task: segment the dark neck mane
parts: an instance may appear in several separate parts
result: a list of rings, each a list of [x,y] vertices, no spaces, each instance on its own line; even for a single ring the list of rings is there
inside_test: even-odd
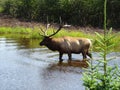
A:
[[[46,45],[50,50],[55,51],[59,49],[58,45],[54,40],[50,40],[52,41],[47,45]]]

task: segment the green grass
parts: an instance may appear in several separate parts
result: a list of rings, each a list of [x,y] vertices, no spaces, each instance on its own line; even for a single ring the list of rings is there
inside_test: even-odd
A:
[[[72,31],[67,30],[63,29],[53,37],[59,37],[66,36],[79,37],[87,37],[87,35],[86,34],[79,31],[72,30]],[[48,31],[48,35],[52,34],[53,32],[53,30],[51,29],[49,30]]]
[[[0,13],[4,10],[2,9],[4,8],[0,7]]]
[[[39,39],[39,40],[43,38],[44,37],[40,36],[40,32],[42,35],[42,33],[38,27],[33,28],[35,29],[20,27],[0,27],[0,36],[3,36],[13,38],[27,38],[32,39],[36,40],[34,39]],[[93,44],[93,50],[95,50],[94,46],[95,47],[97,45],[95,41],[97,37],[95,34],[86,34],[82,32],[75,30],[68,30],[62,29],[61,31],[54,36],[55,37],[69,36],[76,37],[81,37],[90,38],[92,40]],[[115,38],[110,42],[113,43],[119,43],[114,47],[114,51],[120,51],[120,45],[119,47],[120,43],[120,33],[118,33]],[[49,28],[51,29],[48,29],[47,33],[48,35],[52,34],[54,30],[52,29],[54,28]]]
[[[118,45],[114,46],[113,50],[116,51],[120,51],[120,33],[118,33],[115,38],[111,41],[113,43]]]
[[[26,38],[35,39],[39,39],[40,37],[38,31],[39,30],[34,30],[30,28],[16,27],[0,27],[0,35],[3,35],[7,37],[11,37],[16,38],[14,37],[19,38]]]
[[[26,36],[28,38],[36,39],[40,39],[41,37],[42,36],[39,34],[43,34],[40,30],[40,29],[36,27],[37,28],[32,29],[30,28],[16,27],[0,27],[0,34],[3,35],[7,35],[8,37],[8,35],[12,36],[10,35],[15,36],[19,36],[17,37],[24,35],[22,36]],[[89,35],[88,35],[82,32],[74,30],[73,32],[73,30],[71,31],[63,29],[61,31],[54,36],[55,37],[69,36],[76,37],[86,37],[86,38],[91,36]],[[48,28],[47,34],[50,35],[54,32],[52,28],[50,28],[49,30]]]
[[[28,28],[16,27],[0,27],[0,34],[28,34],[32,31],[30,30],[32,29]]]

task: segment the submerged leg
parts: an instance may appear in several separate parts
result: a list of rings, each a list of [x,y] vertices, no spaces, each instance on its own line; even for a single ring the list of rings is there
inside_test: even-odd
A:
[[[59,52],[59,63],[61,64],[63,60],[62,58],[63,54],[64,53]]]
[[[71,63],[72,57],[71,53],[68,53],[68,63]]]
[[[82,52],[83,58],[83,60],[86,60],[87,56],[86,57],[86,52]]]
[[[91,58],[92,58],[92,54],[88,52],[87,51],[87,55]]]
[[[88,55],[91,59],[92,57],[92,55],[89,51],[88,49],[86,55],[87,53],[87,57]]]

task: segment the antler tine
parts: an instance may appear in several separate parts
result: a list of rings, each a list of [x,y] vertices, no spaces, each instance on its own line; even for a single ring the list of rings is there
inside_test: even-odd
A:
[[[47,31],[50,26],[49,22],[46,26],[45,35],[48,36],[47,33]]]
[[[46,37],[44,36],[48,36],[47,33],[48,27],[49,29],[50,24],[47,24],[46,27],[46,29],[44,29],[41,27],[39,27],[39,28],[43,34],[43,35],[39,33],[40,35]]]
[[[40,34],[40,35],[45,37],[46,36],[46,32],[43,28],[39,27],[41,31],[43,34],[38,33]]]
[[[62,26],[61,24],[57,30],[55,30],[57,31],[52,34],[47,37],[49,37],[53,36],[59,32],[61,30]]]
[[[59,32],[62,28],[63,26],[61,16],[59,17],[60,23],[60,24],[59,28],[56,30],[57,31],[52,34],[47,37],[49,37],[53,36]]]
[[[45,34],[41,36],[45,36],[49,37],[53,36],[58,33],[61,29],[66,27],[70,27],[70,25],[65,24],[67,25],[63,25],[61,17],[58,19],[60,19],[60,23],[59,28],[55,31],[57,32],[53,32],[53,34],[49,35],[47,35],[47,31],[49,27],[51,24],[48,23],[46,26],[46,30],[43,30],[40,26],[41,31]]]
[[[57,31],[52,34],[48,36],[50,37],[53,36],[58,33],[61,29],[62,27],[61,23],[62,21],[61,17],[59,17],[60,22],[60,26],[59,26],[58,30],[55,30]]]
[[[49,22],[46,26],[46,29],[47,31],[50,25]]]

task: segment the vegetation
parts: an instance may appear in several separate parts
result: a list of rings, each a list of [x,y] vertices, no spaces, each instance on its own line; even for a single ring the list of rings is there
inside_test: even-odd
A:
[[[54,37],[67,36],[72,36],[85,37],[93,39],[94,43],[93,49],[99,51],[101,58],[96,61],[96,64],[93,64],[93,59],[88,62],[89,66],[89,67],[84,74],[83,72],[83,79],[86,90],[120,90],[120,71],[117,65],[111,66],[107,63],[114,59],[106,56],[112,51],[119,51],[120,49],[120,45],[119,47],[120,41],[120,33],[116,34],[112,32],[111,28],[108,32],[107,30],[107,26],[108,28],[112,26],[115,28],[120,28],[119,26],[120,16],[120,8],[119,10],[120,4],[120,0],[104,0],[106,1],[100,0],[18,0],[4,0],[6,1],[0,0],[0,11],[18,18],[22,18],[28,21],[34,20],[44,22],[59,22],[59,17],[62,17],[62,20],[66,23],[83,26],[88,26],[102,27],[103,23],[104,25],[104,34],[100,34],[98,33],[89,35],[78,31],[70,31],[70,33],[69,34],[67,30],[62,30]],[[0,27],[0,32],[1,36],[3,34],[10,35],[13,37],[19,37],[19,36],[23,38],[37,39],[41,39],[43,37],[39,35],[40,31],[38,27],[31,28],[13,27]],[[48,30],[48,34],[52,33],[54,28],[50,28],[50,30]],[[106,14],[107,12],[107,16],[106,18]],[[104,8],[104,13],[103,11]]]
[[[35,39],[33,40],[38,39],[43,39],[41,38],[43,37],[38,34],[43,32],[40,32],[40,28],[37,27],[33,28],[16,27],[0,27],[0,36],[4,35],[4,36],[16,38],[24,38]],[[96,47],[98,44],[97,40],[95,39],[98,38],[95,34],[88,34],[81,32],[77,30],[68,30],[62,29],[61,31],[54,36],[55,37],[69,36],[76,37],[83,37],[90,38],[92,41],[94,46],[93,47]],[[120,42],[120,33],[119,33],[116,35],[115,33],[111,33],[113,34],[110,34],[111,37],[111,35],[115,35],[117,36],[113,38],[115,39],[110,40],[110,42],[115,44],[116,43],[120,43],[119,40]],[[113,48],[112,46],[113,51],[119,51],[120,49],[119,44],[115,45]],[[46,33],[51,34],[52,34],[54,30],[53,28],[49,28],[48,32]],[[94,48],[93,48],[95,52],[96,51],[100,51],[98,49]]]
[[[30,28],[16,27],[0,27],[0,33],[1,35],[5,34],[3,35],[7,34],[5,35],[10,34],[14,35],[13,36],[15,35],[16,36],[22,35],[26,35],[26,38],[35,39],[40,39],[43,37],[38,33],[42,33],[40,29],[41,28],[36,27],[34,28]],[[80,32],[76,30],[66,31],[68,30],[62,29],[59,33],[54,36],[55,37],[67,36],[80,37],[88,37],[91,35],[87,35],[84,33]],[[49,28],[47,32],[48,35],[53,33],[55,29],[51,28]]]
[[[102,27],[103,23],[103,6],[104,8],[103,2],[105,1],[101,0],[0,0],[0,4],[3,9],[2,11],[7,14],[11,15],[18,18],[22,18],[28,21],[34,20],[42,22],[47,22],[46,18],[50,19],[47,21],[52,22],[59,22],[59,17],[61,16],[63,21],[70,24],[82,26],[87,26]],[[119,26],[120,20],[120,8],[119,10],[120,4],[120,0],[109,0],[107,4],[108,4],[107,11],[108,15],[107,22],[107,26],[110,27],[112,26],[114,28],[120,28],[120,24]]]
[[[111,52],[111,48],[113,48],[114,47],[116,43],[111,43],[111,42],[115,37],[115,35],[111,35],[112,31],[112,29],[110,29],[109,33],[106,28],[106,10],[107,0],[104,0],[104,35],[101,35],[98,33],[95,34],[98,36],[98,39],[95,40],[98,42],[97,50],[98,49],[100,50],[100,54],[101,58],[98,60],[97,61],[96,65],[93,64],[93,60],[90,61],[90,63],[88,63],[90,67],[91,68],[85,70],[87,71],[82,75],[84,75],[83,79],[84,83],[84,85],[86,88],[86,90],[120,90],[120,70],[117,65],[111,66],[108,64],[113,58],[107,58],[107,55]]]
[[[109,57],[107,57],[108,53],[109,55],[110,53],[116,44],[117,43],[112,42],[113,39],[115,39],[115,35],[111,35],[111,30],[107,33],[106,34],[105,38],[104,35],[100,35],[99,33],[96,33],[97,37],[96,42],[97,40],[97,45],[95,46],[98,51],[101,51],[99,52],[100,54],[100,58],[95,61],[93,60],[94,58],[89,62],[88,61],[89,67],[88,69],[85,69],[85,73],[83,73],[83,79],[84,83],[83,83],[86,88],[86,90],[120,90],[120,70],[118,66],[117,65],[117,64],[112,66],[112,65],[107,64],[116,57],[115,56]],[[94,62],[96,63],[93,63]]]

